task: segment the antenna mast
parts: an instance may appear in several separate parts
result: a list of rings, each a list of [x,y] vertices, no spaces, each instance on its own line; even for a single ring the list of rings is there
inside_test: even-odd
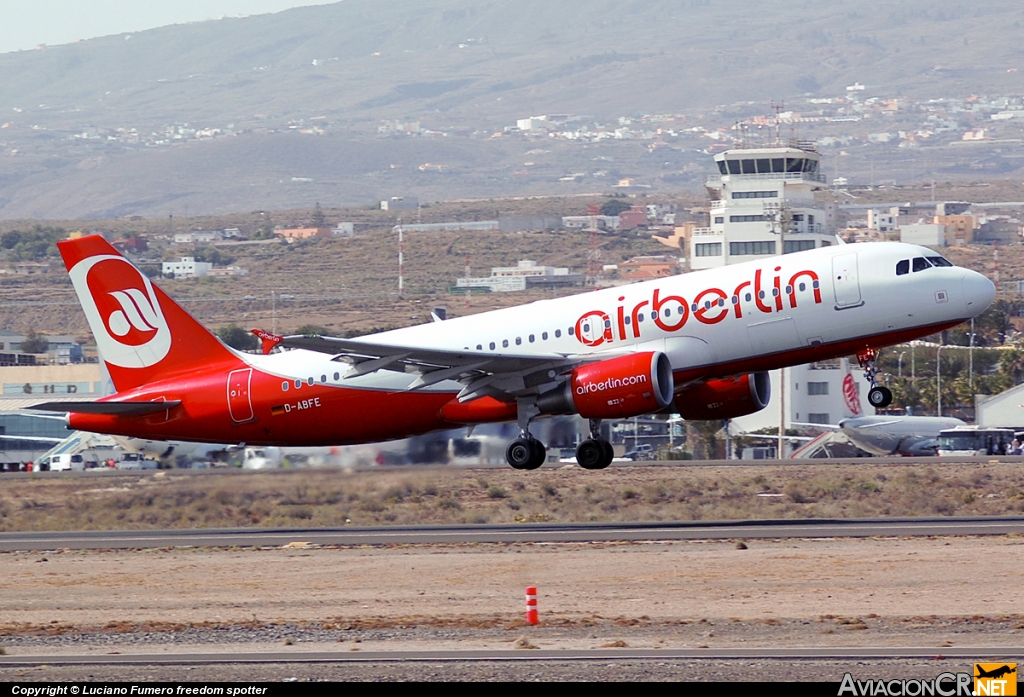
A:
[[[770,104],[772,109],[775,113],[775,146],[781,146],[781,131],[780,133],[781,125],[780,114],[784,107],[784,101],[776,103],[773,99]]]

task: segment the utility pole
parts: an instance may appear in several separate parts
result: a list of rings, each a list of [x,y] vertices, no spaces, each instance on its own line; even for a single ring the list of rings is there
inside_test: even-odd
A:
[[[779,372],[779,388],[780,404],[778,434],[778,460],[784,460],[786,409],[786,368],[781,368]],[[777,251],[778,256],[783,256],[785,252],[785,231],[788,221],[787,207],[780,205],[771,218],[775,231],[779,238],[779,247]]]
[[[397,227],[398,231],[398,293],[400,298],[403,294],[404,286],[404,244],[402,220],[403,219],[399,218]]]

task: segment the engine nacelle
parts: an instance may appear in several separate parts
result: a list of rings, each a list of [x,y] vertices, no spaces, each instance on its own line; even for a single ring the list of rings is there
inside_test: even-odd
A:
[[[767,372],[760,372],[733,378],[713,380],[685,388],[675,397],[675,409],[685,420],[710,420],[729,419],[753,413],[766,407],[770,398],[770,379]]]
[[[617,357],[576,368],[565,385],[541,396],[537,404],[543,413],[576,413],[585,418],[601,419],[610,418],[626,418],[658,411],[671,404],[674,387],[671,363],[663,352],[644,352]]]

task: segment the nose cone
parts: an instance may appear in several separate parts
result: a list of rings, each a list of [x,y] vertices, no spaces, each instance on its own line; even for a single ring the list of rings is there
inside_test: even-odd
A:
[[[966,304],[970,316],[976,316],[982,313],[995,300],[996,290],[991,280],[979,273],[967,270],[963,276],[962,283]]]

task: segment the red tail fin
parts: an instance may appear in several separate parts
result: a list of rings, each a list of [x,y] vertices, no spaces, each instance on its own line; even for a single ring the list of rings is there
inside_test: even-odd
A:
[[[223,361],[238,360],[221,342],[171,299],[99,235],[57,243],[73,284],[115,388],[119,392],[176,374]]]
[[[268,354],[279,344],[283,341],[284,337],[279,335],[274,334],[258,328],[250,331],[261,340],[261,350],[264,355]]]

